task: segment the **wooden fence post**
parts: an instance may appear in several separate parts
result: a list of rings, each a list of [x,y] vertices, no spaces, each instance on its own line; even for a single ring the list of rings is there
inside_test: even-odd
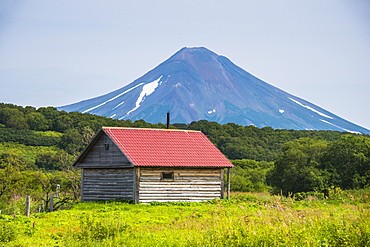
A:
[[[30,215],[30,207],[31,201],[30,203],[31,199],[30,201],[30,196],[26,196],[26,207],[25,214],[28,218]]]
[[[139,197],[140,174],[140,167],[135,167],[134,174],[135,172],[134,177],[135,175],[134,182],[135,180],[134,185],[134,204],[138,204],[140,202]]]
[[[228,168],[227,173],[227,198],[229,201],[230,197],[230,170],[232,169]]]
[[[221,173],[220,177],[221,181],[221,190],[220,199],[224,199],[225,187],[224,171],[224,169],[221,169]]]
[[[57,184],[56,189],[56,198],[60,199],[59,198],[60,190],[60,186],[61,185]]]
[[[50,197],[49,204],[50,208],[50,212],[53,212],[54,204],[54,194],[51,194]]]

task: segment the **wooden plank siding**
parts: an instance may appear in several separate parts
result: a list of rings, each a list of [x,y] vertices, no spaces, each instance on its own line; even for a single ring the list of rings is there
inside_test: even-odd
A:
[[[143,203],[147,203],[153,201],[163,202],[180,201],[200,201],[209,200],[222,197],[222,183],[223,179],[222,175],[221,168],[162,168],[153,168],[141,167],[139,175],[137,179],[139,180],[138,189],[139,190],[138,201]],[[161,180],[161,172],[174,172],[174,176],[173,180]]]
[[[82,168],[118,168],[131,167],[133,166],[126,157],[116,145],[106,134],[101,134],[96,142],[89,151],[78,164],[77,167]],[[105,145],[109,145],[109,149],[107,151]]]
[[[113,199],[134,200],[134,168],[120,169],[90,169],[84,168],[82,172],[82,185],[83,183],[82,192],[82,201],[108,200]]]

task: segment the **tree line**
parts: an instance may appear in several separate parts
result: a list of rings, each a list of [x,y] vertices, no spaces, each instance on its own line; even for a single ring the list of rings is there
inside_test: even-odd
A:
[[[232,123],[222,124],[200,120],[189,124],[179,123],[172,124],[171,128],[185,129],[202,131],[236,167],[232,169],[232,191],[269,191],[286,195],[293,193],[312,191],[324,192],[329,186],[335,186],[344,189],[351,189],[364,188],[370,185],[370,139],[368,135],[359,135],[335,131],[318,131],[273,129],[269,127],[259,128],[252,126],[243,126]],[[0,143],[9,142],[34,146],[49,146],[50,150],[37,153],[34,159],[27,159],[8,152],[0,150],[0,168],[1,176],[5,179],[0,179],[0,203],[3,198],[11,199],[12,193],[24,193],[31,190],[47,200],[51,190],[58,184],[63,184],[63,188],[70,198],[78,199],[79,171],[70,166],[89,141],[101,126],[152,128],[166,128],[165,124],[161,123],[153,124],[140,120],[134,121],[113,119],[85,113],[59,111],[53,107],[41,107],[37,109],[29,106],[25,107],[8,104],[0,103]],[[34,177],[43,177],[39,181]]]
[[[4,126],[0,130],[0,142],[11,141],[30,145],[51,146],[56,145],[70,153],[79,152],[84,148],[85,142],[80,140],[89,138],[103,126],[120,127],[157,128],[167,128],[164,123],[151,124],[141,120],[134,121],[113,119],[86,113],[58,111],[55,107],[41,107],[37,109],[33,107],[29,106],[24,107],[11,104],[0,103],[0,125]],[[221,125],[221,124],[204,120],[194,121],[189,124],[177,123],[172,124],[171,128],[185,129],[202,131],[221,151],[228,159],[249,159],[259,161],[274,161],[278,156],[283,143],[305,137],[329,141],[337,140],[342,135],[347,133],[336,131],[319,131],[297,130],[273,129],[269,127],[259,128],[252,126],[244,126],[231,123]],[[60,136],[49,136],[41,135],[34,131],[54,131],[64,134]]]
[[[326,193],[328,188],[333,187],[337,187],[343,189],[360,189],[370,187],[370,138],[366,136],[356,135],[343,135],[337,140],[331,142],[308,138],[303,138],[285,143],[282,147],[282,151],[274,162],[274,166],[266,173],[266,182],[273,187],[275,193],[282,193],[286,195],[302,192],[316,191]]]

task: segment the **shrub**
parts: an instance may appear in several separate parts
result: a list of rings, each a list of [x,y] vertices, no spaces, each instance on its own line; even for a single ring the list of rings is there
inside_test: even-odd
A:
[[[0,219],[0,244],[1,242],[4,243],[9,242],[15,240],[17,236],[17,231],[14,226],[7,221],[7,219]]]

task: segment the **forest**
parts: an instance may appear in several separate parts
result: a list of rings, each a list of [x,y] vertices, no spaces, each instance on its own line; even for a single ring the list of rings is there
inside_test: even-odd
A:
[[[231,123],[221,125],[215,122],[200,120],[189,124],[173,123],[170,128],[197,130],[202,131],[235,166],[232,170],[231,179],[231,191],[266,192],[288,196],[304,196],[311,193],[319,193],[325,196],[331,188],[339,188],[344,190],[369,188],[370,182],[370,136],[332,131],[293,130],[275,129],[268,127],[243,126]],[[58,184],[60,189],[60,199],[56,208],[79,200],[80,171],[71,166],[73,162],[101,126],[152,128],[167,128],[163,123],[152,124],[141,120],[136,121],[112,119],[85,113],[59,111],[52,107],[24,107],[11,104],[0,103],[0,208],[6,208],[14,202],[16,198],[28,195],[38,201],[43,202],[43,207],[47,208],[51,193],[55,193]]]

